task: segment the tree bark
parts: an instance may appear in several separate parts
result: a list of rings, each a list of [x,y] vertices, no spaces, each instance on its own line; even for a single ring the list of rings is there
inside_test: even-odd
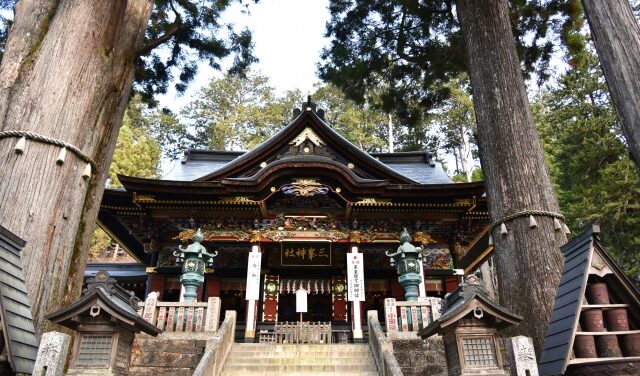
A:
[[[640,26],[637,21],[628,0],[582,0],[601,65],[619,118],[627,141],[629,150],[635,163],[638,174],[640,174]]]
[[[457,0],[457,10],[465,40],[467,58],[477,119],[480,157],[485,178],[491,218],[494,222],[524,210],[538,210],[559,213],[559,206],[544,158],[528,100],[508,16],[507,0]],[[499,284],[500,303],[524,317],[517,330],[521,334],[532,337],[538,354],[541,350],[549,321],[563,264],[563,257],[558,247],[566,242],[565,231],[555,231],[552,217],[536,216],[538,227],[530,230],[528,215],[505,222],[508,232],[504,237],[499,226],[492,231]]]
[[[77,1],[65,0],[22,0],[17,3],[15,16],[0,69],[0,131],[29,131],[74,145],[95,162],[91,177],[85,180],[82,176],[86,163],[69,150],[63,165],[56,164],[60,146],[28,140],[23,153],[18,155],[13,149],[19,138],[10,137],[0,138],[0,224],[27,241],[22,257],[23,269],[38,335],[45,331],[44,315],[73,302],[80,294],[89,245],[124,109],[128,99],[133,79],[135,52],[142,44],[152,6],[152,0]]]

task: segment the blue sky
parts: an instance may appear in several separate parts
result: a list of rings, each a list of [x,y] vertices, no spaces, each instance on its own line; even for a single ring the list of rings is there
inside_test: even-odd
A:
[[[319,81],[316,75],[316,67],[322,48],[328,45],[328,39],[324,38],[325,24],[329,19],[328,0],[262,0],[257,4],[251,2],[248,14],[242,12],[243,7],[237,3],[225,13],[223,21],[233,23],[238,30],[247,27],[252,31],[255,45],[255,54],[260,60],[252,69],[270,78],[270,82],[279,95],[288,90],[299,89],[304,93],[312,91],[315,83]],[[198,75],[183,96],[177,97],[173,91],[160,99],[161,105],[176,111],[187,101],[189,97],[213,77],[219,77],[224,74],[213,70],[206,64],[201,64]]]

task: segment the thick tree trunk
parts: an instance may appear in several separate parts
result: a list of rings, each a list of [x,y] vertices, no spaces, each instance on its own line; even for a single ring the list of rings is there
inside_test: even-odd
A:
[[[81,177],[87,164],[69,150],[63,165],[55,163],[61,147],[28,139],[23,154],[13,152],[18,138],[0,137],[0,223],[28,242],[21,256],[38,335],[47,329],[43,327],[44,315],[72,302],[80,293],[89,245],[118,131],[133,81],[135,50],[142,42],[152,7],[152,0],[77,1],[65,0],[20,0],[16,6],[16,13],[0,69],[0,131],[29,131],[74,145],[97,164],[88,180]]]
[[[486,181],[487,194],[492,221],[500,220],[509,215],[528,210],[539,210],[557,213],[559,209],[555,193],[543,155],[524,85],[508,15],[507,0],[457,0],[457,10],[464,36],[477,120],[480,157]],[[536,216],[538,228],[529,229],[529,217],[525,216],[505,222],[509,234],[501,235],[500,226],[493,230],[499,287],[500,303],[525,317],[516,331],[533,338],[537,351],[541,350],[554,302],[556,290],[563,265],[563,257],[558,247],[567,242],[564,231],[555,231],[552,217]]]
[[[629,145],[629,149],[636,165],[636,170],[640,175],[640,27],[633,13],[629,0],[583,0],[584,7],[599,58],[626,138]]]

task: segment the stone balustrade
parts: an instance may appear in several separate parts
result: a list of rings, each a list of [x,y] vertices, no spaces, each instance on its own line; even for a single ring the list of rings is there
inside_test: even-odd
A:
[[[219,297],[210,297],[207,302],[166,302],[158,301],[156,293],[150,293],[145,301],[139,303],[140,308],[139,312],[146,321],[154,325],[165,332],[215,332],[218,327],[221,303]]]
[[[402,376],[403,373],[399,364],[393,353],[393,346],[390,340],[386,337],[378,320],[377,311],[372,310],[367,312],[367,317],[369,342],[378,370],[378,374],[382,376]]]
[[[218,332],[211,338],[207,342],[205,352],[201,360],[193,373],[194,376],[219,376],[234,342],[235,329],[236,325],[236,311],[226,311],[224,320]]]
[[[442,304],[442,299],[431,297],[416,301],[397,301],[393,298],[389,298],[385,299],[385,321],[388,338],[396,338],[404,333],[410,333],[409,336],[415,336],[416,332],[425,327],[435,320],[440,317],[440,311]]]

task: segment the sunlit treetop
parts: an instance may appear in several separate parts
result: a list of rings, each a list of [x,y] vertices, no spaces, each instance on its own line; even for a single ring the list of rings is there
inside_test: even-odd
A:
[[[143,47],[138,51],[139,57],[137,64],[134,89],[140,92],[145,99],[152,99],[155,94],[166,93],[170,81],[174,84],[177,92],[182,94],[197,72],[197,66],[200,61],[207,61],[211,67],[220,70],[220,60],[233,55],[233,63],[229,69],[231,73],[242,75],[251,64],[257,61],[252,52],[253,46],[251,33],[247,28],[239,32],[234,31],[233,25],[220,23],[221,13],[234,3],[239,3],[246,7],[259,0],[156,0]]]
[[[467,70],[463,38],[458,21],[454,0],[411,1],[407,0],[330,0],[331,21],[327,23],[326,36],[333,38],[331,45],[322,52],[319,73],[322,79],[338,86],[352,99],[361,102],[367,100],[370,90],[383,88],[380,105],[384,110],[397,112],[409,123],[420,121],[423,111],[436,107],[449,96],[447,81]],[[579,0],[510,0],[509,7],[513,30],[523,73],[529,78],[534,72],[541,81],[548,77],[548,64],[560,39],[566,44],[582,25],[578,20],[581,10]],[[584,48],[581,39],[573,42],[573,48],[578,50]]]
[[[156,0],[142,46],[137,52],[134,90],[142,95],[143,99],[153,104],[155,95],[166,93],[170,84],[175,85],[177,93],[182,93],[196,74],[198,63],[206,60],[212,68],[221,69],[221,60],[228,57],[234,57],[228,72],[242,75],[251,64],[257,61],[253,54],[253,45],[251,32],[247,29],[236,31],[232,24],[221,23],[221,14],[234,3],[238,3],[246,8],[259,0]],[[0,21],[0,52],[4,52],[4,45],[12,17],[3,17]],[[16,0],[0,0],[0,8],[8,14],[15,4]]]

